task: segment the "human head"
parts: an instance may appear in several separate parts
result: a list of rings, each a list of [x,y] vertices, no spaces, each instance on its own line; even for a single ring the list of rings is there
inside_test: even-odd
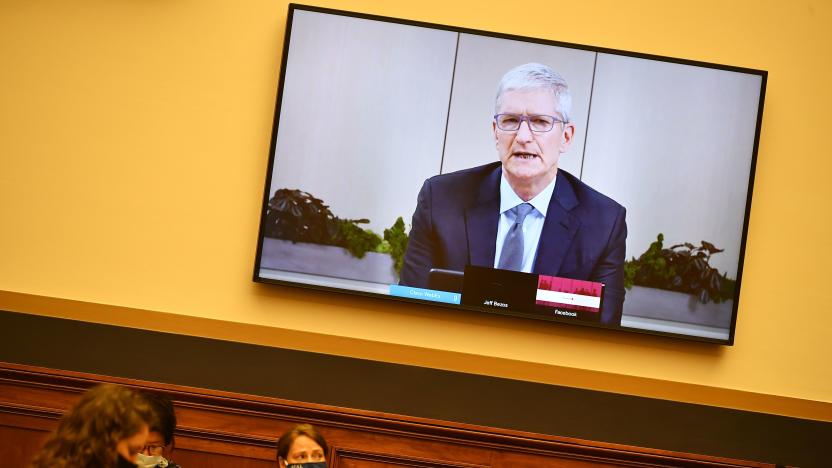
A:
[[[134,462],[136,453],[145,445],[153,415],[148,403],[131,390],[115,385],[105,384],[93,388],[84,393],[75,405],[68,410],[61,419],[56,430],[47,440],[42,450],[33,463],[33,467],[72,467],[93,466],[105,468],[117,467],[119,456]]]
[[[177,423],[176,417],[172,401],[166,396],[160,393],[144,392],[141,395],[149,405],[154,415],[153,421],[149,424],[149,435],[146,444],[141,453],[148,456],[155,456],[159,455],[167,459],[169,458],[174,446],[174,433]]]
[[[323,436],[319,433],[315,427],[309,424],[299,424],[292,429],[284,433],[277,441],[277,452],[279,467],[284,468],[289,464],[315,462],[324,462],[328,453],[328,447],[326,441]]]
[[[548,66],[538,63],[527,63],[511,69],[501,78],[495,100],[495,114],[499,114],[502,95],[508,91],[539,89],[548,89],[553,93],[557,107],[553,109],[554,115],[566,122],[571,122],[570,117],[572,101],[571,94],[566,81],[563,77]]]
[[[502,164],[503,174],[517,195],[527,201],[542,191],[556,176],[560,155],[568,150],[574,135],[575,127],[569,120],[571,98],[566,81],[549,67],[536,63],[529,63],[514,68],[508,71],[501,80],[495,101],[495,118],[492,124],[498,156]],[[498,116],[509,113],[512,121],[520,123],[516,130],[506,130],[498,125]],[[532,130],[532,120],[527,119],[537,115],[539,120],[547,119],[551,130]]]

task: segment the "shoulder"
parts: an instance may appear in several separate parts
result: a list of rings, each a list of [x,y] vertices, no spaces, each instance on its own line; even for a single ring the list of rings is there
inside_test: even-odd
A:
[[[558,170],[559,175],[557,184],[563,183],[569,186],[562,188],[556,185],[556,189],[564,203],[568,203],[570,198],[568,192],[572,192],[572,196],[574,196],[574,202],[583,209],[600,210],[607,212],[624,212],[625,208],[620,204],[608,196],[598,191],[565,170]]]
[[[426,185],[429,185],[434,188],[456,190],[464,189],[486,183],[492,183],[499,180],[501,164],[498,160],[495,162],[475,167],[433,176],[426,181]]]

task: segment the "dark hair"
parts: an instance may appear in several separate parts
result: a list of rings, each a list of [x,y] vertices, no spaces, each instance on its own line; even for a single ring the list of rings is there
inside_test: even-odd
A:
[[[93,388],[84,393],[76,403],[62,417],[57,428],[48,438],[41,451],[31,464],[34,468],[90,468],[94,467],[107,468],[116,467],[118,462],[117,443],[138,433],[154,418],[149,404],[136,393],[126,388],[109,384],[105,384]]]
[[[149,423],[149,430],[160,433],[164,439],[165,445],[172,445],[174,438],[174,432],[177,422],[173,404],[170,398],[163,394],[150,392],[142,392],[141,396],[146,400],[154,414],[154,420]]]
[[[324,455],[328,455],[328,447],[326,441],[323,436],[319,433],[315,427],[310,424],[299,424],[289,431],[288,431],[281,435],[277,442],[277,456],[286,460],[288,456],[291,446],[298,437],[305,436],[315,441],[324,450]]]

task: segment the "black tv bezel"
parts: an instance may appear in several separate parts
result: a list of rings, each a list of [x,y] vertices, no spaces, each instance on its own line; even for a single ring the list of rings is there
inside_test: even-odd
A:
[[[760,138],[768,72],[764,70],[608,48],[460,27],[308,5],[289,3],[288,9],[269,153],[269,159],[262,202],[253,277],[254,282],[368,297],[380,300],[411,303],[466,312],[482,313],[607,330],[651,335],[730,346],[734,346],[747,239]],[[342,288],[260,277],[266,217],[276,154],[276,145],[291,36],[293,17],[295,10],[327,14],[413,26],[502,39],[603,53],[741,73],[760,76],[761,80],[755,132],[750,163],[748,185],[737,268],[731,323],[728,340],[654,330],[615,326],[606,326],[595,323],[567,320],[554,317],[532,316],[516,312],[468,307],[460,304],[448,304]]]

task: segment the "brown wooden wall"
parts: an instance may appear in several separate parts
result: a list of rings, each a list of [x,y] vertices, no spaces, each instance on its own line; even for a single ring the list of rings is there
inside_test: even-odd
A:
[[[0,460],[9,468],[26,466],[62,414],[85,389],[100,383],[112,383],[165,393],[174,400],[179,421],[174,459],[186,468],[240,467],[253,468],[276,466],[275,444],[277,436],[300,421],[317,425],[330,444],[329,466],[337,468],[431,467],[586,467],[593,466],[760,467],[773,465],[597,442],[420,418],[188,387],[6,363],[0,363]]]

